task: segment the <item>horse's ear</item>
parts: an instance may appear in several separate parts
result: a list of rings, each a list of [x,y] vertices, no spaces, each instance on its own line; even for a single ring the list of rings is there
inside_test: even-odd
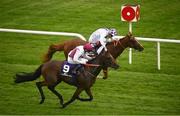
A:
[[[132,33],[130,32],[128,32],[128,36],[131,37],[132,35]]]
[[[132,33],[130,32],[128,32],[127,37],[128,35],[129,39],[132,39]]]

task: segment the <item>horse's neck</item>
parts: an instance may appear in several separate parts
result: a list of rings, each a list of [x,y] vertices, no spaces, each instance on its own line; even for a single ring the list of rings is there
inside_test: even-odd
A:
[[[113,44],[113,46],[114,50],[113,48],[111,52],[112,56],[116,59],[119,55],[120,56],[123,51],[128,47],[128,39],[129,38],[125,37],[119,40],[117,41],[119,41],[117,45],[115,47]]]
[[[98,67],[89,67],[89,72],[95,76],[96,79],[97,76],[100,72],[102,68],[101,66],[96,66]],[[103,59],[99,56],[90,63],[92,64],[96,64],[101,65],[101,60]]]
[[[125,50],[128,46],[129,39],[126,35],[125,37],[119,40],[121,44],[120,45],[120,46],[124,47]]]
[[[100,66],[95,68],[93,66],[90,70],[90,73],[94,75],[96,78],[100,72],[102,68]]]

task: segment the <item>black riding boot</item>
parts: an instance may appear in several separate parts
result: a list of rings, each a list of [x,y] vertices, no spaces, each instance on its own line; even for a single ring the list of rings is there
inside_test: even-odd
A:
[[[77,75],[79,75],[80,74],[79,69],[83,66],[79,64],[75,66],[72,72],[73,73]]]

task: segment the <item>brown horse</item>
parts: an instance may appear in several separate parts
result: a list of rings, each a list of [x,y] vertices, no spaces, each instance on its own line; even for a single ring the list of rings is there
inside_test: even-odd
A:
[[[116,69],[119,67],[115,62],[114,58],[111,56],[109,52],[106,52],[103,50],[104,51],[93,60],[88,63],[93,64],[100,65],[96,67],[89,67],[81,68],[80,72],[82,72],[80,74],[76,76],[75,81],[72,81],[72,77],[68,77],[64,76],[61,75],[60,72],[63,62],[64,61],[50,61],[43,64],[39,66],[39,67],[36,71],[32,73],[28,73],[16,74],[15,83],[20,83],[28,81],[32,81],[38,78],[42,75],[44,79],[44,81],[38,82],[36,82],[36,85],[40,93],[41,97],[40,105],[41,104],[44,102],[45,98],[42,88],[42,86],[47,86],[49,90],[53,92],[59,99],[62,106],[62,108],[64,108],[69,104],[73,102],[73,101],[77,99],[81,101],[89,101],[93,100],[93,96],[90,89],[95,82],[96,80],[97,75],[99,74],[102,68],[107,67],[111,67]],[[62,81],[63,81],[71,85],[73,85],[77,87],[77,88],[74,94],[70,100],[68,102],[64,103],[62,95],[55,90],[56,85],[57,85]],[[83,90],[85,90],[89,97],[89,99],[80,98],[79,95]]]
[[[123,51],[127,48],[130,47],[130,48],[134,48],[136,50],[143,51],[144,48],[143,47],[135,38],[130,32],[127,35],[121,39],[117,40],[119,41],[114,41],[107,44],[107,48],[108,50],[115,59],[119,56],[120,56]],[[42,62],[46,62],[50,60],[55,52],[58,51],[64,51],[64,54],[67,60],[68,53],[77,46],[82,45],[83,45],[88,42],[80,39],[72,39],[74,40],[66,41],[65,42],[61,44],[58,44],[54,45],[56,44],[50,45],[50,46],[47,53],[46,53],[44,57],[44,61]],[[103,79],[106,79],[108,76],[108,72],[106,67],[103,69],[104,75]]]

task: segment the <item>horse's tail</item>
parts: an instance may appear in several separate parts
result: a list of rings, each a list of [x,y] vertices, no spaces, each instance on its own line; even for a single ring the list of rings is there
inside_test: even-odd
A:
[[[28,81],[31,81],[35,80],[40,77],[41,73],[41,69],[43,65],[41,65],[34,71],[36,72],[28,73],[23,73],[25,72],[21,73],[17,73],[15,79],[14,83],[15,82],[16,83],[20,83]]]
[[[58,51],[63,51],[64,49],[64,43],[60,44],[56,44],[58,45],[53,44],[49,46],[48,52],[44,55],[43,60],[44,63],[50,60],[55,52]]]

